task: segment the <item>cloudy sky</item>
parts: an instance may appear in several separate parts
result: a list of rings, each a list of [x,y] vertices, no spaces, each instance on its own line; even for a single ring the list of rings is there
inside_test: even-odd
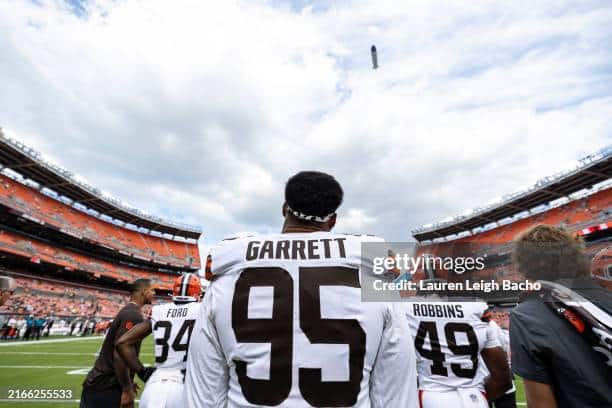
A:
[[[237,231],[278,231],[284,182],[292,173],[308,168],[332,172],[345,188],[345,202],[339,213],[339,231],[373,233],[391,240],[409,240],[411,228],[454,215],[531,184],[612,142],[612,6],[609,1],[387,1],[239,1],[95,0],[84,2],[0,1],[0,125],[17,138],[102,189],[131,204],[156,215],[202,226],[207,245]],[[369,48],[376,43],[381,69],[371,70]]]

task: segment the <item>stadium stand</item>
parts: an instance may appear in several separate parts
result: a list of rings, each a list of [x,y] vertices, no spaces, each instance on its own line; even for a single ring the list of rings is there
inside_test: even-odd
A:
[[[182,242],[149,236],[113,225],[79,211],[7,177],[0,175],[0,204],[5,206],[29,218],[56,228],[67,234],[99,244],[142,260],[147,260],[154,263],[189,268],[199,268],[199,257],[195,246],[186,242]]]
[[[413,236],[418,242],[416,255],[457,256],[468,254],[475,256],[486,256],[486,269],[460,275],[448,270],[436,270],[433,277],[428,275],[422,270],[415,275],[416,280],[433,278],[454,281],[468,279],[473,281],[487,279],[519,281],[525,279],[513,267],[511,260],[512,241],[521,233],[531,227],[540,224],[559,226],[583,237],[587,245],[588,256],[592,258],[600,250],[612,247],[612,148],[607,148],[582,160],[577,168],[542,180],[527,190],[507,196],[495,205],[470,211],[467,215],[457,217],[413,230]],[[604,286],[612,288],[612,278],[601,273],[598,278]],[[507,297],[502,296],[495,301],[513,303],[516,294],[508,293]],[[602,265],[600,269],[612,268],[612,260],[610,265]]]
[[[591,196],[581,198],[566,204],[526,218],[482,232],[456,239],[454,242],[464,242],[498,244],[510,243],[519,234],[532,226],[539,224],[553,225],[566,228],[581,235],[583,230],[593,226],[607,224],[612,218],[612,186],[603,190],[598,191]]]
[[[69,317],[74,316],[95,316],[105,318],[112,318],[118,310],[128,299],[128,294],[99,288],[90,288],[67,283],[57,280],[42,280],[33,276],[15,277],[19,288],[10,302],[1,309],[2,313],[28,315]]]
[[[113,316],[125,301],[130,282],[138,278],[148,278],[152,280],[158,295],[166,294],[177,275],[185,271],[197,271],[201,265],[198,245],[201,229],[151,216],[105,194],[63,169],[43,159],[39,153],[8,136],[0,129],[0,268],[6,273],[17,278],[20,289],[0,313],[8,313],[63,316],[67,318],[81,316],[98,319]]]
[[[114,278],[118,281],[130,282],[139,278],[148,278],[153,280],[155,284],[162,288],[170,288],[174,277],[168,275],[151,273],[132,268],[121,266],[102,260],[86,256],[60,247],[56,247],[42,242],[7,231],[0,230],[0,252],[6,252],[11,254],[29,258],[30,262],[37,263],[45,262],[56,265],[68,270],[75,270],[84,271],[89,273],[96,277],[103,275]]]
[[[563,200],[571,202],[576,199],[575,195],[590,195],[595,192],[610,187],[612,174],[612,145],[603,150],[582,159],[576,168],[542,179],[526,190],[511,194],[489,206],[472,210],[465,215],[454,217],[448,220],[414,229],[411,234],[419,242],[427,242],[439,240],[445,241],[462,237],[464,234],[471,235],[479,234],[488,229],[494,229],[505,223],[514,222],[521,218],[531,217],[537,213],[549,212],[552,208],[564,205]],[[603,201],[595,201],[599,208],[603,209],[611,206],[604,196],[599,198]],[[586,221],[585,214],[575,215],[577,220],[581,218]],[[568,208],[569,213],[573,211]]]

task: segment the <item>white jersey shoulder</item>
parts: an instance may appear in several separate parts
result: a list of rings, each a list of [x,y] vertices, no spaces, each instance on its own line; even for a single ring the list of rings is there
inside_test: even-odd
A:
[[[459,388],[477,388],[484,390],[485,377],[480,369],[484,362],[480,354],[483,349],[500,346],[497,334],[492,331],[490,325],[481,319],[488,306],[483,302],[434,302],[424,301],[406,303],[404,309],[415,344],[419,381],[419,388],[432,391],[446,391]]]
[[[382,238],[369,235],[361,235],[339,234],[327,232],[316,232],[314,233],[268,234],[243,234],[224,239],[217,245],[211,248],[208,256],[207,269],[213,276],[239,272],[246,267],[272,263],[281,263],[285,261],[311,261],[315,263],[323,263],[327,260],[335,262],[343,261],[357,266],[361,261],[361,242],[385,242]]]
[[[189,342],[201,304],[200,302],[177,303],[171,302],[153,306],[152,310],[151,319],[152,330],[155,346],[155,360],[157,368],[185,369]]]

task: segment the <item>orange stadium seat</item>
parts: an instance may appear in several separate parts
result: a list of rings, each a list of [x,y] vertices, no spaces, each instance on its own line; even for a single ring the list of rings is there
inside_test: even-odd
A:
[[[65,268],[87,272],[97,277],[104,275],[122,281],[132,281],[138,278],[151,278],[157,286],[164,289],[171,289],[174,277],[170,275],[137,269],[135,268],[117,265],[109,262],[93,258],[39,241],[7,231],[0,231],[0,251],[28,258],[33,262],[38,262],[42,261],[59,266],[63,266]]]
[[[473,235],[460,238],[453,242],[474,242],[496,244],[511,242],[523,231],[537,224],[544,224],[564,227],[575,232],[589,225],[597,224],[605,219],[610,219],[612,216],[612,211],[608,214],[603,214],[604,210],[608,209],[612,210],[612,187],[607,189],[600,191],[590,196],[573,201],[559,207],[515,221],[509,224],[497,227],[493,229]]]
[[[607,188],[587,197],[581,198],[552,209],[479,233],[454,240],[440,243],[422,244],[417,251],[417,256],[426,253],[436,255],[442,252],[452,252],[454,247],[460,244],[474,243],[482,251],[509,251],[511,247],[511,242],[521,233],[527,229],[538,224],[545,224],[563,227],[575,233],[585,228],[612,220],[612,188]],[[490,268],[470,274],[473,279],[481,279],[502,278],[516,281],[525,279],[513,267],[511,263]],[[591,256],[602,248],[609,246],[609,242],[589,244],[587,251]],[[437,271],[438,277],[447,278],[447,271]]]
[[[15,277],[18,289],[9,302],[0,309],[0,313],[45,316],[67,317],[74,316],[106,318],[113,318],[122,306],[128,301],[130,295],[126,292],[80,284],[73,284],[54,279],[22,275]]]
[[[144,234],[114,225],[75,209],[5,176],[0,175],[0,182],[4,188],[0,188],[0,203],[12,209],[17,210],[78,237],[82,237],[138,258],[161,264],[183,267],[200,268],[200,258],[197,244],[193,243],[180,242]]]

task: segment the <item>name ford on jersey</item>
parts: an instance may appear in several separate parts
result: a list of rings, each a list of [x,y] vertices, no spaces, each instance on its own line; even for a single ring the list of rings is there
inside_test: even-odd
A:
[[[186,317],[188,313],[188,308],[179,308],[177,309],[173,308],[169,308],[166,315],[167,318],[171,318]]]

